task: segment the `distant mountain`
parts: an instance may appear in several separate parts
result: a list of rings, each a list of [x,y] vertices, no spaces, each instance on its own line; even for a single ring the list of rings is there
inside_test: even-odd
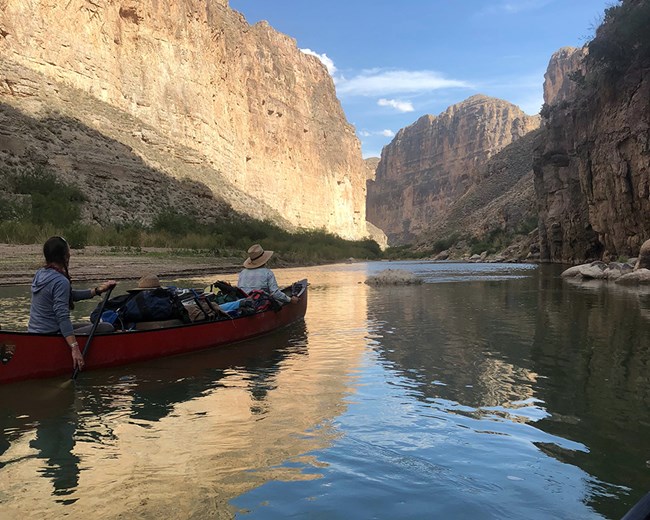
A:
[[[379,157],[371,157],[364,160],[364,163],[366,167],[366,180],[375,180],[377,166],[378,166],[380,159]]]
[[[504,256],[521,260],[533,257],[530,253],[539,251],[537,244],[537,202],[533,182],[533,151],[538,144],[542,131],[538,129],[526,134],[492,156],[483,167],[481,177],[461,196],[450,204],[447,212],[431,224],[429,228],[419,236],[416,245],[418,249],[438,251],[458,242],[466,241],[466,247],[459,252],[465,255],[472,246],[472,242],[483,243],[482,249],[495,254],[506,252]],[[444,247],[437,245],[447,242]],[[456,237],[451,242],[448,237]]]
[[[450,222],[451,212],[458,200],[494,173],[485,172],[489,159],[539,126],[539,116],[530,116],[509,102],[476,94],[459,104],[451,106],[439,116],[425,115],[409,126],[400,130],[391,143],[384,148],[376,172],[376,179],[368,181],[367,219],[388,234],[390,246],[417,241],[423,235],[432,236],[432,230],[445,228]]]

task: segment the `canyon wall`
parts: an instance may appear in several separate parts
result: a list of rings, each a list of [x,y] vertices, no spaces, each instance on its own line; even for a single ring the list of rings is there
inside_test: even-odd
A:
[[[609,260],[637,255],[642,243],[650,237],[650,34],[646,31],[650,21],[650,6],[639,0],[630,0],[607,10],[605,19],[587,50],[564,51],[553,56],[548,71],[562,70],[570,88],[545,87],[545,93],[564,91],[568,95],[560,96],[549,95],[542,113],[544,120],[544,134],[534,158],[535,185],[538,201],[541,260],[545,261],[575,263],[595,259]],[[547,73],[547,82],[555,72]]]
[[[583,60],[587,53],[587,48],[564,47],[555,52],[551,57],[544,76],[543,92],[544,102],[548,105],[557,104],[571,99],[576,95],[577,87],[577,83],[571,77],[577,74],[584,74],[584,64]]]
[[[503,243],[493,245],[498,249],[493,253],[501,253],[504,258],[523,260],[535,258],[534,254],[538,249],[534,230],[537,226],[536,198],[534,189],[532,165],[533,152],[540,137],[541,130],[537,129],[526,134],[490,157],[482,169],[480,178],[460,197],[450,203],[449,210],[434,222],[430,226],[418,239],[416,243],[419,250],[432,250],[437,253],[441,244],[445,244],[445,248],[453,243],[474,238],[480,240],[491,236],[495,239],[499,234]],[[505,253],[502,249],[519,242],[520,248],[509,248]]]
[[[73,117],[90,130],[110,131],[106,118],[93,117],[91,109],[78,114],[74,112],[75,99],[94,99],[109,112],[123,112],[128,136],[113,131],[110,138],[124,145],[138,160],[175,180],[196,183],[217,199],[229,193],[228,202],[237,211],[278,220],[295,227],[322,228],[346,238],[357,239],[368,236],[365,219],[366,171],[353,127],[349,125],[338,101],[331,78],[318,59],[300,52],[294,40],[275,31],[263,21],[251,27],[239,13],[230,9],[226,0],[68,0],[0,0],[0,94],[0,102],[6,107],[5,118],[14,108],[23,116],[38,121],[50,116],[49,108],[70,109]],[[173,157],[191,157],[195,167],[175,168],[170,158],[161,156],[165,151]],[[156,156],[148,156],[146,148],[153,141],[159,144]],[[124,176],[129,177],[129,167],[119,164]],[[5,142],[21,138],[5,133]],[[76,172],[92,178],[93,170]],[[48,100],[40,97],[47,90]],[[68,98],[56,98],[65,92]]]
[[[391,143],[384,148],[376,172],[376,179],[368,181],[367,217],[369,221],[381,228],[388,236],[391,245],[409,242],[426,232],[438,221],[445,219],[453,203],[483,177],[485,166],[490,157],[539,126],[539,116],[528,116],[516,106],[505,101],[476,94],[459,104],[451,106],[439,116],[425,115],[413,124],[400,130]]]

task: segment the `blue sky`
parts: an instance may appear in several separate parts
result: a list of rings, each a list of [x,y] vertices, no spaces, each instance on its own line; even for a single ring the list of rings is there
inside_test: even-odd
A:
[[[425,114],[437,115],[453,104],[479,93],[504,99],[517,105],[530,114],[538,113],[542,103],[543,76],[552,53],[564,46],[582,46],[592,37],[606,7],[617,2],[610,0],[325,0],[230,0],[230,6],[244,15],[250,24],[266,19],[276,30],[296,38],[299,49],[319,56],[334,78],[338,95],[349,122],[354,125],[361,142],[364,157],[379,156],[383,146],[389,143],[399,129],[409,125]]]

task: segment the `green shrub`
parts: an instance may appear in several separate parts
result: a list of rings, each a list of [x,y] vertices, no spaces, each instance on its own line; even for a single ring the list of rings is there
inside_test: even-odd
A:
[[[42,225],[48,223],[58,226],[67,227],[80,219],[80,205],[85,199],[83,193],[76,187],[67,185],[61,181],[52,173],[42,168],[37,168],[31,171],[24,172],[10,177],[9,183],[14,193],[31,195],[32,204],[30,218],[33,223]]]
[[[512,235],[500,229],[494,229],[481,238],[473,237],[470,241],[470,254],[480,254],[485,251],[489,254],[493,254],[509,245]]]
[[[32,203],[32,209],[21,216],[6,205],[0,215],[0,241],[11,243],[41,243],[54,234],[63,234],[73,248],[82,248],[90,244],[114,247],[116,251],[124,250],[135,251],[143,247],[163,247],[186,253],[206,255],[242,255],[252,243],[262,242],[265,248],[278,251],[284,261],[311,263],[335,262],[352,257],[362,259],[381,259],[382,253],[378,244],[372,240],[353,241],[344,239],[323,230],[301,230],[291,233],[268,221],[259,221],[239,215],[210,224],[200,223],[194,215],[183,214],[174,209],[167,209],[159,213],[149,228],[137,223],[130,223],[103,227],[83,224],[80,219],[80,207],[85,198],[79,189],[65,184],[53,174],[41,168],[32,171],[6,176],[12,193],[30,195]]]
[[[0,243],[26,244],[43,243],[50,237],[61,232],[51,224],[41,225],[35,224],[29,221],[2,221],[0,224]]]
[[[74,223],[63,230],[63,235],[66,239],[72,249],[83,249],[87,244],[88,239],[90,230],[89,231],[89,227],[84,225],[80,223]]]
[[[623,0],[605,10],[603,22],[597,30],[595,38],[588,44],[589,52],[586,58],[586,63],[595,75],[606,81],[612,78],[617,79],[636,59],[647,64],[650,57],[650,4],[645,0]]]
[[[0,221],[10,221],[8,220],[19,221],[29,219],[31,212],[31,201],[29,197],[21,197],[14,194],[6,194],[0,193]]]
[[[514,234],[519,235],[527,235],[538,227],[538,217],[535,215],[531,215],[518,223],[514,230]]]
[[[388,248],[384,251],[382,256],[384,259],[395,260],[410,260],[430,257],[441,251],[436,251],[435,248],[431,249],[419,249],[410,243],[406,245],[394,246]]]
[[[194,217],[182,214],[173,209],[168,209],[159,213],[155,218],[152,227],[156,231],[164,231],[177,236],[185,235],[198,228],[201,227]]]
[[[458,242],[459,238],[460,238],[458,233],[454,233],[443,239],[436,240],[433,244],[433,253],[435,254],[439,253],[448,249]]]

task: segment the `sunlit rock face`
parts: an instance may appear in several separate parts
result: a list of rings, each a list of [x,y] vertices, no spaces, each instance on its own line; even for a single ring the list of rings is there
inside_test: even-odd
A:
[[[572,98],[575,94],[577,87],[577,82],[571,79],[573,74],[584,72],[583,58],[587,55],[587,48],[564,47],[555,52],[551,57],[544,78],[543,93],[544,91],[544,102],[549,105],[556,104]]]
[[[425,115],[409,126],[400,130],[390,144],[384,147],[374,180],[368,180],[367,219],[385,231],[391,245],[408,242],[425,232],[432,223],[446,215],[452,203],[479,181],[488,159],[503,148],[539,126],[539,116],[529,116],[516,106],[505,101],[477,94],[459,104],[451,106],[439,116]]]
[[[182,146],[201,158],[202,164],[225,178],[230,185],[248,196],[229,201],[236,210],[250,212],[252,199],[267,204],[291,225],[310,228],[323,228],[347,238],[367,237],[365,217],[365,171],[359,142],[336,97],[332,79],[317,58],[301,53],[295,41],[262,22],[250,27],[242,15],[229,8],[227,0],[84,0],[27,2],[23,0],[0,0],[0,58],[40,74],[50,86],[57,83],[77,89],[155,129],[171,156]],[[190,179],[204,184],[219,197],[221,180],[205,174],[206,168],[187,173]],[[29,111],[29,103],[15,89],[3,88],[0,101],[10,105],[22,101],[21,110]],[[28,94],[38,99],[40,87],[34,84]]]
[[[635,49],[628,49],[626,70],[606,78],[602,69],[589,65],[589,57],[583,62],[584,50],[561,51],[552,57],[546,77],[545,94],[550,92],[544,112],[544,132],[534,160],[535,184],[539,210],[541,259],[545,261],[575,263],[598,259],[608,261],[637,255],[641,245],[650,235],[650,157],[648,153],[650,138],[650,80],[647,56],[635,55]],[[559,77],[560,72],[566,79],[549,84],[549,77]],[[600,30],[594,42],[599,43],[603,35]],[[568,88],[557,88],[563,82]]]
[[[366,168],[366,181],[372,180],[374,182],[376,174],[376,170],[380,160],[380,158],[376,157],[371,157],[364,160]]]

